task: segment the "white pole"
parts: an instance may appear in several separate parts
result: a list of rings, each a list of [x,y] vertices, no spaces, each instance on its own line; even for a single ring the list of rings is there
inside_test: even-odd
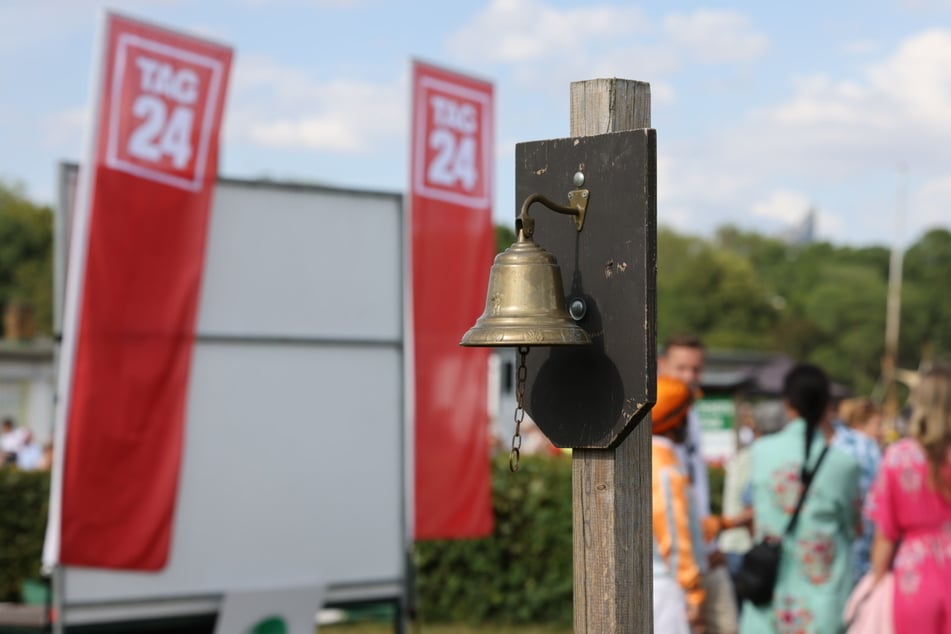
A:
[[[907,167],[903,162],[897,165],[898,179],[896,197],[896,222],[895,235],[890,257],[886,312],[885,351],[883,366],[883,383],[885,397],[884,412],[887,420],[894,420],[898,412],[895,388],[895,380],[898,358],[901,300],[901,291],[903,272],[903,252],[902,239],[906,201],[907,179]]]
[[[896,231],[890,259],[887,304],[886,327],[886,354],[890,356],[893,362],[897,363],[898,342],[900,321],[901,295],[903,258],[903,249],[901,243],[907,185],[907,167],[901,162],[898,166],[898,174],[899,178],[896,199]]]

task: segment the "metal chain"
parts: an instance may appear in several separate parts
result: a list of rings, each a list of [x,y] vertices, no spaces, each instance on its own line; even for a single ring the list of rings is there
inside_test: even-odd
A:
[[[525,414],[524,405],[524,397],[527,374],[527,369],[525,361],[529,350],[528,346],[522,346],[518,348],[518,365],[515,391],[516,393],[516,407],[514,416],[515,426],[515,431],[512,440],[512,447],[510,455],[509,464],[511,473],[517,472],[519,468],[520,450],[521,444],[520,425],[524,419]]]

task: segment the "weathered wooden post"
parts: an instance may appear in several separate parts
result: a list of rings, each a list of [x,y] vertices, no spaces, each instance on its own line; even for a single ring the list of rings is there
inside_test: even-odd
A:
[[[648,414],[654,400],[656,377],[656,138],[650,127],[650,89],[648,83],[617,79],[596,79],[571,84],[571,139],[519,144],[516,149],[516,202],[537,191],[553,198],[563,196],[578,172],[590,194],[583,231],[573,231],[562,216],[538,213],[534,239],[558,259],[571,313],[595,341],[591,346],[534,348],[527,358],[526,410],[556,446],[573,447],[574,632],[593,634],[652,632],[651,428]]]
[[[520,421],[526,410],[554,445],[573,448],[574,632],[593,634],[648,633],[652,631],[651,432],[648,414],[655,395],[656,209],[656,137],[650,125],[649,84],[611,78],[574,83],[571,89],[571,138],[517,144],[516,149],[517,242],[497,257],[491,271],[485,312],[462,338],[461,345],[518,347],[516,430],[512,448],[512,468],[517,471]],[[528,212],[534,203],[556,214],[539,211],[534,217]]]

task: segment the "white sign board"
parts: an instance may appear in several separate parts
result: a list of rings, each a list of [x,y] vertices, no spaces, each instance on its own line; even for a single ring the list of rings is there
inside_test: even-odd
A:
[[[184,460],[169,565],[157,574],[66,567],[63,576],[63,607],[66,624],[168,612],[176,600],[185,612],[217,611],[222,596],[233,592],[322,585],[327,603],[355,600],[401,600],[405,595],[407,542],[404,446],[403,236],[400,195],[230,180],[217,183],[198,320],[198,335],[189,387]]]
[[[702,448],[703,458],[709,463],[722,464],[736,453],[736,434],[735,430],[736,408],[734,401],[730,398],[716,397],[708,397],[697,401],[694,406],[697,415],[700,421],[702,437]]]

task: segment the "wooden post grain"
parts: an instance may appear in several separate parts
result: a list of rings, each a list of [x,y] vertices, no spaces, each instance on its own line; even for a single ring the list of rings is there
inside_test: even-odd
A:
[[[651,424],[647,417],[614,449],[574,449],[573,457],[574,632],[589,634],[651,633],[652,625]],[[571,137],[578,137],[650,127],[650,88],[648,83],[618,79],[595,79],[571,83]],[[656,337],[654,325],[650,324],[643,336]]]

